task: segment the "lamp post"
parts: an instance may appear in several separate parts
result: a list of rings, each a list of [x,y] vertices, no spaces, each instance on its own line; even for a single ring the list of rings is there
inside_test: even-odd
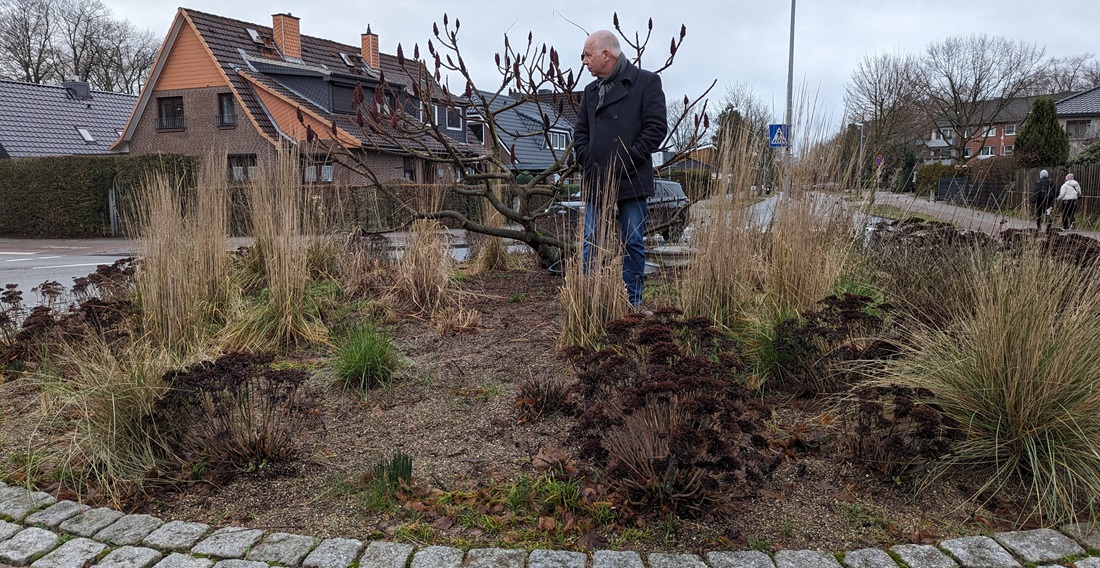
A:
[[[857,196],[862,198],[862,175],[864,167],[864,123],[860,122],[854,123],[859,129],[860,135],[859,144],[858,167],[858,175]]]

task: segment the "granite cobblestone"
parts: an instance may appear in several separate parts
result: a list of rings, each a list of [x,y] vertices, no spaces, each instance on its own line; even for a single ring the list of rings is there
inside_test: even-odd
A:
[[[1100,530],[1097,525],[1073,524],[1054,529],[1003,532],[992,535],[946,539],[935,545],[898,545],[889,549],[867,548],[853,551],[783,550],[770,554],[754,550],[709,552],[704,555],[659,553],[643,555],[633,551],[601,550],[588,554],[574,551],[489,548],[463,550],[442,546],[417,547],[401,543],[340,538],[320,539],[309,536],[231,526],[214,530],[207,524],[176,521],[166,522],[148,515],[129,515],[103,508],[91,509],[70,501],[52,501],[25,489],[0,483],[0,495],[7,520],[21,516],[21,521],[0,520],[0,568],[352,568],[613,568],[899,568],[898,560],[910,568],[1054,568],[1072,561],[1075,568],[1100,568]]]

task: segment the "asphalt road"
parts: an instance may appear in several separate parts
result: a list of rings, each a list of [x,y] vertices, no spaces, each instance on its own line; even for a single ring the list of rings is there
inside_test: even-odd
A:
[[[35,305],[37,299],[32,290],[45,282],[55,281],[61,284],[66,293],[71,289],[74,278],[86,276],[100,265],[112,263],[118,259],[133,255],[134,241],[121,239],[36,240],[23,239],[0,239],[0,285],[16,284],[23,293],[24,304]]]

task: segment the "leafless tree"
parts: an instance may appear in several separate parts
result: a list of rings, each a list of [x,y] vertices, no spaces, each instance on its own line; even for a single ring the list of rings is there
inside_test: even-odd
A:
[[[1040,95],[1057,94],[1085,90],[1093,87],[1100,86],[1100,61],[1096,60],[1092,52],[1058,58],[1054,57],[1049,58],[1040,71],[1040,79],[1031,94]]]
[[[916,69],[913,85],[919,96],[919,101],[928,117],[949,134],[950,144],[960,158],[968,141],[967,130],[973,127],[985,146],[985,134],[996,116],[1004,110],[1013,99],[1031,92],[1040,78],[1039,71],[1045,52],[1039,45],[982,34],[956,36],[928,45]]]
[[[152,64],[159,43],[151,31],[138,29],[127,20],[114,20],[109,8],[100,0],[0,0],[0,76],[35,83],[48,83],[71,79],[89,81],[95,89],[136,93]]]
[[[397,47],[398,64],[412,80],[407,92],[388,83],[383,76],[380,86],[371,94],[358,87],[352,104],[359,109],[354,120],[377,141],[370,150],[401,154],[464,173],[463,183],[440,188],[484,202],[487,209],[504,222],[487,222],[453,209],[422,209],[391,194],[389,198],[418,218],[448,219],[467,231],[524,242],[537,252],[543,263],[551,263],[575,247],[574,239],[551,228],[552,224],[539,222],[551,215],[545,206],[558,192],[560,185],[576,172],[570,145],[564,150],[555,150],[550,140],[550,129],[562,127],[560,118],[567,105],[575,109],[579,101],[579,72],[563,67],[557,48],[535,41],[531,33],[519,44],[504,36],[502,50],[493,57],[500,80],[487,88],[475,84],[459,42],[460,21],[444,15],[441,23],[433,26],[434,38],[427,41],[427,57],[422,59],[419,44],[413,47],[410,59],[402,46]],[[542,138],[554,162],[522,184],[510,167],[515,150],[498,143],[503,126],[497,117],[523,103],[534,105],[542,125],[526,132],[509,134]],[[433,104],[457,110],[481,125],[486,146],[466,145],[445,134],[433,112],[423,113],[423,120],[415,109],[419,101],[429,109]],[[683,137],[670,163],[683,158],[695,146],[706,123],[704,98],[709,90],[695,98],[687,98],[680,117],[670,117],[670,124],[690,124],[695,135]],[[361,153],[333,149],[336,158],[366,176],[381,192],[389,191],[382,172],[375,171]],[[646,34],[627,35],[619,27],[617,14],[613,23],[624,43],[624,58],[632,48],[636,64],[646,53],[654,26],[650,20]],[[682,25],[678,36],[672,38],[667,56],[655,71],[659,73],[670,66],[687,33]],[[459,80],[460,96],[441,85],[444,73]],[[384,99],[403,100],[413,98],[391,110],[373,102]],[[540,91],[550,91],[551,97],[539,97]],[[503,96],[514,102],[499,104]],[[671,147],[671,141],[666,139],[663,150]]]
[[[12,79],[34,83],[41,83],[50,79],[54,76],[57,66],[57,52],[53,43],[56,32],[56,13],[54,0],[0,0],[0,74]]]
[[[710,118],[705,108],[694,114],[699,117],[701,124],[695,124],[695,120],[686,120],[693,117],[693,113],[685,111],[691,103],[686,96],[684,99],[674,100],[667,104],[667,115],[669,119],[669,125],[668,146],[670,151],[677,152],[684,151],[689,152],[695,149],[699,143],[705,140],[710,131]]]
[[[917,96],[912,85],[918,63],[913,55],[880,53],[867,55],[858,62],[846,86],[845,103],[845,117],[848,124],[861,124],[864,138],[864,161],[860,171],[866,171],[873,156],[880,154],[899,158],[922,135],[926,122],[917,109]]]

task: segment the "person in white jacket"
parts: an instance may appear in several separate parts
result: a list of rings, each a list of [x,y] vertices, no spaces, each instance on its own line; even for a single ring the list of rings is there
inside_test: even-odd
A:
[[[1062,220],[1063,230],[1069,230],[1075,228],[1075,212],[1078,200],[1082,193],[1080,185],[1074,178],[1073,173],[1068,173],[1057,197],[1056,200],[1061,202]]]

